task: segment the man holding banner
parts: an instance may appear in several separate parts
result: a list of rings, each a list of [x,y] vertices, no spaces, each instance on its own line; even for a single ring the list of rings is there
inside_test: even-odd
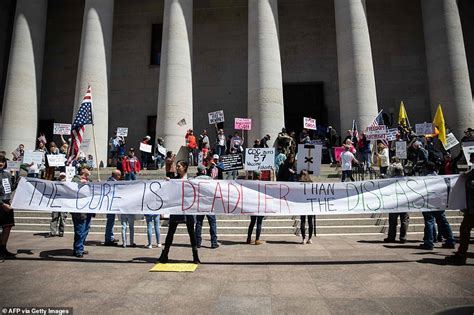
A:
[[[16,258],[16,254],[9,252],[6,247],[8,242],[11,229],[14,225],[14,214],[13,209],[11,205],[11,199],[13,190],[15,189],[11,174],[5,170],[6,160],[5,156],[0,156],[0,224],[1,228],[2,226],[2,231],[0,241],[0,259],[12,259]]]

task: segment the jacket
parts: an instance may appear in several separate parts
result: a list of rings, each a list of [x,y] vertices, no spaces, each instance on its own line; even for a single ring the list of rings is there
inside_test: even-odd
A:
[[[131,173],[132,171],[131,166],[130,159],[129,157],[125,157],[122,162],[122,166],[124,173]],[[134,170],[133,170],[136,174],[140,172],[141,168],[139,160],[135,157],[134,156],[135,161],[134,166]]]

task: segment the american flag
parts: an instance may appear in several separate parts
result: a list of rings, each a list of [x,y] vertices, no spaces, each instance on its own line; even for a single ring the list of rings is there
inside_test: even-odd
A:
[[[88,124],[93,124],[92,105],[92,99],[91,88],[89,84],[86,94],[81,104],[73,122],[71,130],[71,143],[68,152],[68,164],[72,162],[79,154],[85,128],[84,126]]]

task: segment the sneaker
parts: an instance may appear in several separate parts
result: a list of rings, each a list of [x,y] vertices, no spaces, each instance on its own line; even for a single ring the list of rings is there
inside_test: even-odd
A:
[[[457,254],[445,257],[445,259],[446,263],[456,265],[465,265],[467,260],[465,256],[459,255],[461,254],[455,253]]]
[[[387,238],[386,237],[383,241],[386,243],[395,243],[396,242],[395,239]]]
[[[211,249],[215,249],[219,248],[220,245],[216,243],[217,244],[212,244],[211,247]]]
[[[251,244],[252,243],[251,239],[247,239],[246,242],[246,244]]]
[[[77,258],[83,258],[83,254],[81,253],[76,253],[74,256]]]
[[[307,243],[306,239],[303,239],[301,243],[303,245],[305,245]]]
[[[255,243],[255,245],[261,245],[265,242],[258,240],[256,240]]]
[[[420,244],[419,247],[419,249],[428,250],[433,250],[433,247],[431,247],[425,244]]]
[[[104,246],[118,246],[118,243],[113,241],[106,241],[108,242],[104,242]]]
[[[161,248],[162,246],[161,242],[160,244],[159,242],[157,245],[158,248]]]
[[[128,246],[126,244],[122,244],[122,247],[125,248]]]
[[[441,247],[443,248],[454,249],[455,247],[455,243],[443,243]]]
[[[16,258],[16,254],[12,253],[5,249],[5,250],[2,254],[3,258],[6,259],[14,259]]]
[[[400,243],[403,244],[404,244],[408,241],[405,239],[400,239]]]
[[[146,245],[146,248],[151,249],[152,249],[152,245],[150,244],[151,245]]]
[[[312,244],[312,240],[310,239],[308,239],[307,242],[307,244]]]

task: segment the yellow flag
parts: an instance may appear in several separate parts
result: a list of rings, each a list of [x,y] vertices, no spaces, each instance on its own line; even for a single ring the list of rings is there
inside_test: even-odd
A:
[[[408,119],[407,115],[403,101],[401,101],[399,113],[398,124],[402,126],[407,127],[408,125]]]
[[[441,105],[439,103],[433,122],[434,126],[438,129],[439,132],[438,137],[440,141],[444,144],[446,144],[446,135],[445,122],[443,114]]]

